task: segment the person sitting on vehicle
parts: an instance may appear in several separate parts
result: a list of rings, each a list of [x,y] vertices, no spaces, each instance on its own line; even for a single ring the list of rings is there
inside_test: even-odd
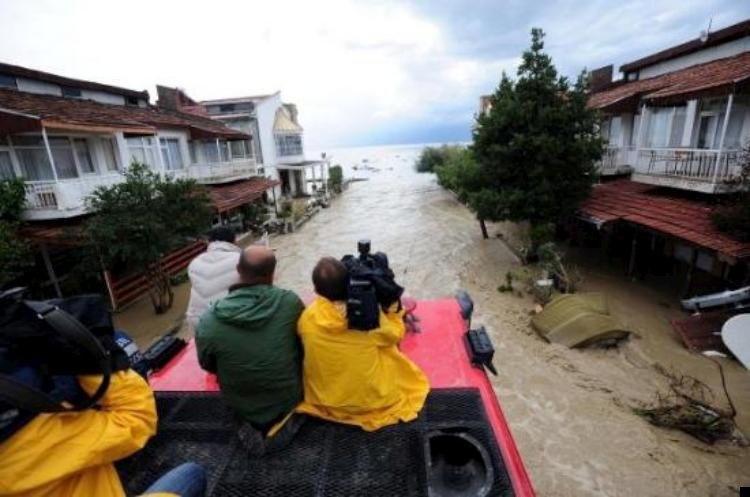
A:
[[[346,310],[348,274],[345,265],[337,259],[325,257],[315,265],[312,277],[317,297],[302,314],[297,328],[304,348],[303,376],[304,384],[304,400],[296,411],[332,421],[359,426],[367,431],[374,431],[384,426],[415,419],[422,408],[429,389],[427,378],[420,369],[398,350],[398,344],[404,335],[403,311],[392,308],[380,312],[380,327],[366,332],[348,329]]]
[[[273,285],[276,258],[271,250],[262,246],[250,246],[241,253],[237,267],[241,282],[230,288],[228,295],[211,306],[197,325],[196,340],[199,361],[202,368],[217,375],[223,397],[240,419],[240,438],[252,455],[262,453],[268,448],[264,444],[263,434],[274,433],[273,427],[285,419],[302,399],[301,350],[296,332],[297,322],[305,306],[296,294]],[[299,421],[284,424],[285,435],[289,440],[298,426]]]
[[[125,493],[113,463],[140,450],[156,432],[157,414],[153,393],[143,378],[132,369],[112,373],[109,387],[98,403],[98,408],[60,413],[43,413],[35,415],[6,406],[0,409],[0,495],[32,497],[39,496],[75,496],[124,497]],[[165,475],[149,488],[146,495],[161,496],[202,497],[206,492],[206,479],[204,470],[196,464],[186,463]],[[77,382],[87,394],[92,395],[102,380],[101,375],[78,376]],[[62,386],[65,391],[79,388],[74,377],[55,381],[72,383]]]
[[[224,227],[216,227],[209,232],[208,237],[209,243],[206,251],[193,259],[188,266],[188,274],[191,284],[191,290],[186,317],[189,326],[194,330],[201,316],[208,309],[209,304],[223,298],[228,292],[230,286],[239,282],[239,276],[236,269],[237,259],[242,249],[235,244],[235,234],[231,229]]]

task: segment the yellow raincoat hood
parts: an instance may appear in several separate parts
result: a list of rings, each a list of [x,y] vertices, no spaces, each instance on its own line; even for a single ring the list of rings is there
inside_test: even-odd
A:
[[[360,426],[370,432],[387,425],[415,419],[423,406],[429,387],[428,380],[420,369],[398,350],[398,344],[404,334],[403,312],[380,313],[380,328],[366,332],[348,329],[344,304],[318,297],[303,313],[298,324],[298,331],[304,347],[304,383],[305,399],[296,411],[333,421]]]

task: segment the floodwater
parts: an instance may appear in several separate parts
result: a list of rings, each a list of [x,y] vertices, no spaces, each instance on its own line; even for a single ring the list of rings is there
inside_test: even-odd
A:
[[[409,295],[422,299],[453,295],[460,288],[468,290],[475,300],[475,323],[488,326],[496,347],[495,363],[500,375],[491,379],[537,492],[542,496],[738,496],[740,486],[750,486],[750,450],[727,443],[707,446],[681,433],[653,427],[632,413],[631,407],[648,400],[667,386],[665,378],[654,369],[654,363],[690,373],[718,388],[715,365],[687,351],[672,337],[667,318],[678,311],[666,308],[660,295],[650,295],[648,288],[611,275],[606,268],[586,271],[584,289],[606,292],[615,315],[641,336],[611,350],[573,350],[544,342],[529,329],[531,299],[497,292],[506,272],[520,264],[499,238],[483,239],[473,215],[438,186],[433,175],[415,173],[412,166],[420,147],[358,148],[334,152],[332,162],[343,164],[346,174],[368,179],[351,185],[342,196],[293,234],[273,239],[279,261],[277,283],[306,296],[312,292],[310,272],[321,255],[341,256],[355,251],[358,238],[371,238],[373,250],[386,251],[400,283],[406,287]],[[740,411],[741,424],[750,429],[750,375],[739,367],[726,361],[730,388]],[[373,171],[351,169],[366,159]]]

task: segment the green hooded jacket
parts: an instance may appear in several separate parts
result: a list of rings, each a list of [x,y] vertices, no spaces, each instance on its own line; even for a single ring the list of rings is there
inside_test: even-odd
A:
[[[269,285],[252,285],[232,288],[227,296],[213,305],[201,317],[196,330],[196,341],[199,363],[206,370],[217,374],[223,398],[241,418],[258,428],[265,430],[296,407],[303,397],[301,374],[302,351],[297,334],[297,322],[304,308],[303,303],[295,293]]]

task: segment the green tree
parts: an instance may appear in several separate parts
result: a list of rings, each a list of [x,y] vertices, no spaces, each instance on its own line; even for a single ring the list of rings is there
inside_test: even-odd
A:
[[[343,173],[342,169],[340,165],[335,165],[329,168],[328,187],[330,191],[337,193],[341,193],[343,184]]]
[[[524,52],[515,82],[503,73],[498,87],[491,99],[491,112],[478,116],[473,136],[473,153],[477,166],[476,174],[471,174],[471,181],[462,188],[470,206],[481,220],[529,221],[532,227],[533,243],[536,247],[544,241],[553,224],[574,213],[580,204],[589,194],[596,177],[594,164],[601,156],[603,143],[597,132],[598,115],[586,107],[587,77],[584,71],[572,87],[567,78],[558,75],[549,55],[543,52],[543,31],[537,27],[531,30],[532,46]]]
[[[126,172],[124,181],[109,187],[98,187],[87,200],[89,209],[94,213],[84,226],[84,235],[94,259],[106,267],[124,267],[131,271],[144,274],[149,284],[149,296],[156,312],[161,313],[171,307],[174,297],[167,270],[160,262],[163,256],[204,232],[209,226],[213,213],[207,191],[192,180],[181,180],[163,179],[144,165],[134,162]]]
[[[21,276],[24,269],[32,264],[31,252],[26,242],[18,236],[18,230],[21,224],[21,216],[25,202],[24,182],[20,179],[0,180],[0,288],[4,287]]]

